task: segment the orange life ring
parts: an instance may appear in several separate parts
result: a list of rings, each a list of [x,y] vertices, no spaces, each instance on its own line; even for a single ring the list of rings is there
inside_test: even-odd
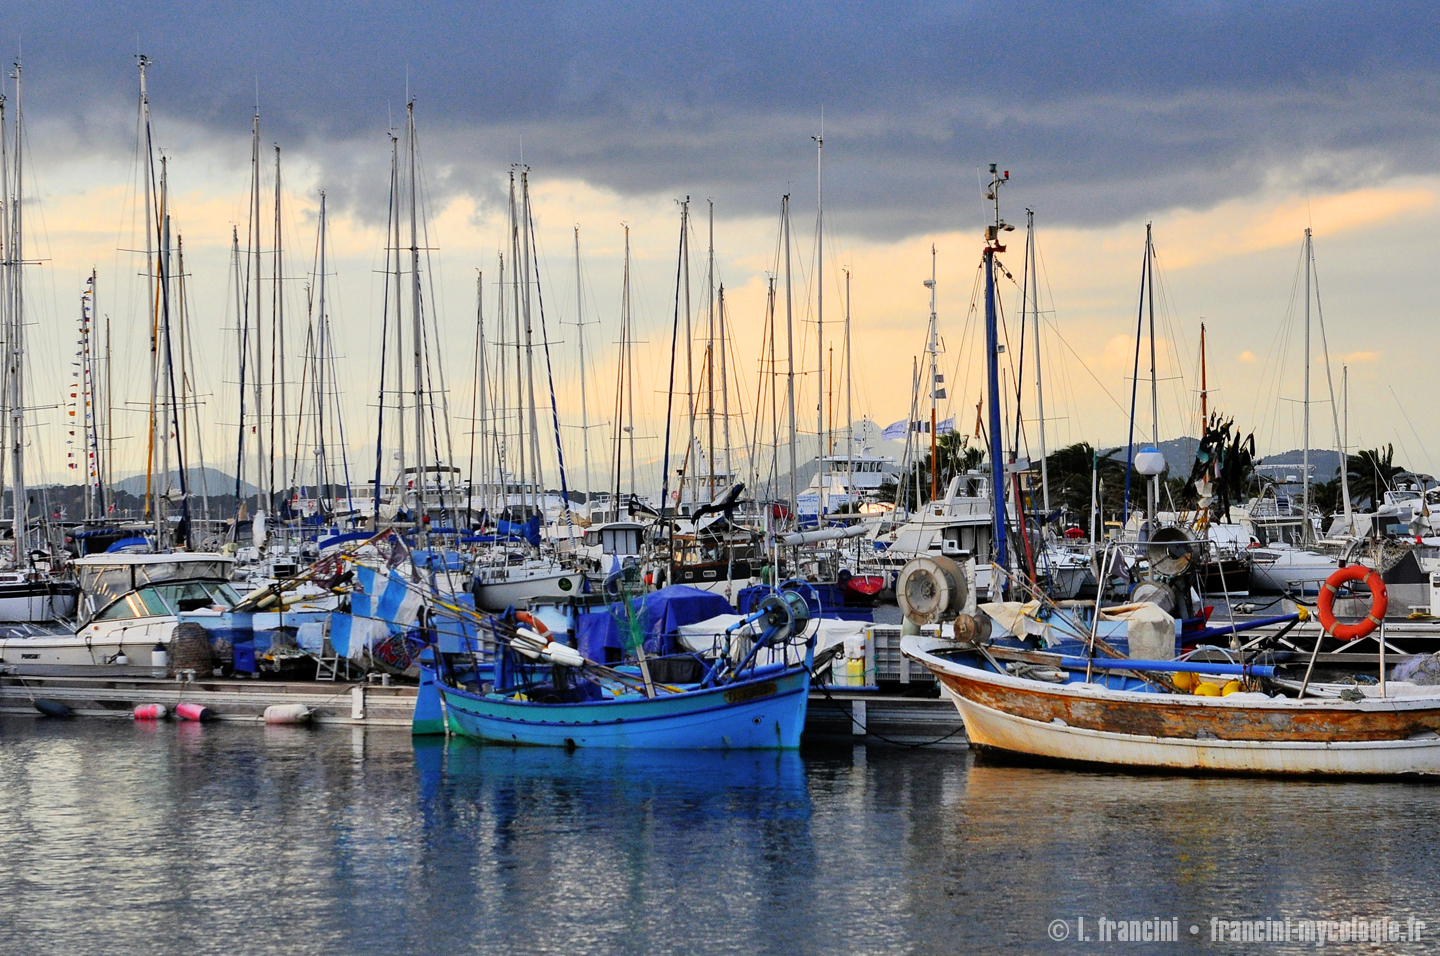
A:
[[[526,611],[516,611],[514,616],[517,622],[527,624],[542,638],[548,642],[551,640],[551,633],[548,627],[536,616]]]
[[[1325,632],[1340,640],[1351,640],[1365,637],[1376,629],[1385,615],[1388,603],[1386,588],[1380,575],[1372,568],[1357,564],[1337,569],[1326,581],[1318,597],[1318,615]],[[1341,585],[1359,580],[1370,588],[1371,594],[1371,607],[1365,618],[1353,624],[1337,624],[1333,609],[1333,601]]]

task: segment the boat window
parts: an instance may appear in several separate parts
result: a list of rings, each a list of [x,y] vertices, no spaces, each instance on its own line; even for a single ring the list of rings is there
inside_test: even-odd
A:
[[[221,589],[228,589],[227,585],[196,581],[157,586],[153,590],[159,593],[165,605],[181,613],[217,606],[227,607],[235,602],[226,600]]]
[[[93,596],[94,604],[102,606],[118,598],[131,590],[132,586],[130,566],[101,566],[99,567],[82,567],[80,578],[81,590],[87,595]]]
[[[183,562],[166,562],[136,566],[136,583],[157,583],[165,581],[188,580],[207,578],[227,578],[230,570],[230,563],[223,561],[185,561]]]
[[[126,620],[157,616],[166,616],[172,613],[158,595],[151,589],[146,588],[129,594],[109,607],[96,618],[100,620]]]

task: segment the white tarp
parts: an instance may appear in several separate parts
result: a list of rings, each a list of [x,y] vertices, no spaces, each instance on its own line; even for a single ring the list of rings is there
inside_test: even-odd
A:
[[[725,629],[745,619],[741,614],[721,614],[707,620],[677,627],[677,635],[680,646],[692,652],[706,654],[718,649],[723,643]],[[816,653],[836,644],[845,644],[848,640],[851,645],[863,644],[866,628],[870,626],[867,622],[820,618],[809,621],[806,633],[817,637]],[[803,660],[804,652],[803,642],[788,644],[787,662],[794,663]],[[763,650],[759,660],[761,664],[779,660],[778,654],[770,653]]]

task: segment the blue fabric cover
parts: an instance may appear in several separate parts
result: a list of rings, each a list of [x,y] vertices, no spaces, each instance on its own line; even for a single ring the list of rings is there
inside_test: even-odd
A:
[[[414,550],[411,555],[412,562],[416,567],[430,570],[441,570],[454,571],[462,569],[464,565],[464,556],[456,552],[434,549]]]
[[[873,609],[864,607],[845,607],[842,590],[834,584],[808,583],[797,589],[806,602],[812,617],[853,621],[873,622]],[[736,606],[740,614],[751,614],[763,599],[773,591],[771,585],[750,585],[739,591],[736,598]],[[819,604],[815,599],[818,594]]]
[[[731,614],[735,611],[722,596],[692,587],[680,585],[665,588],[632,600],[632,607],[641,614],[645,629],[644,647],[647,654],[660,655],[676,652],[674,636],[680,626],[699,622],[724,614]],[[607,648],[623,649],[619,625],[612,611],[613,605],[601,610],[579,615],[577,644],[581,654],[591,660],[604,663]]]

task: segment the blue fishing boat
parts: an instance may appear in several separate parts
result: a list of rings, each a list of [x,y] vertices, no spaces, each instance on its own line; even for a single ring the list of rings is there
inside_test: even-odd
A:
[[[449,731],[483,740],[520,745],[638,749],[786,749],[798,747],[806,713],[815,642],[804,635],[809,615],[803,599],[776,595],[728,630],[719,652],[709,659],[695,654],[648,657],[640,640],[630,647],[637,658],[608,665],[586,659],[574,648],[554,642],[539,620],[522,611],[487,619],[471,637],[432,642],[422,658],[422,681],[414,719],[415,734]],[[662,681],[668,676],[692,676],[688,681]],[[641,621],[626,629],[643,634]]]

